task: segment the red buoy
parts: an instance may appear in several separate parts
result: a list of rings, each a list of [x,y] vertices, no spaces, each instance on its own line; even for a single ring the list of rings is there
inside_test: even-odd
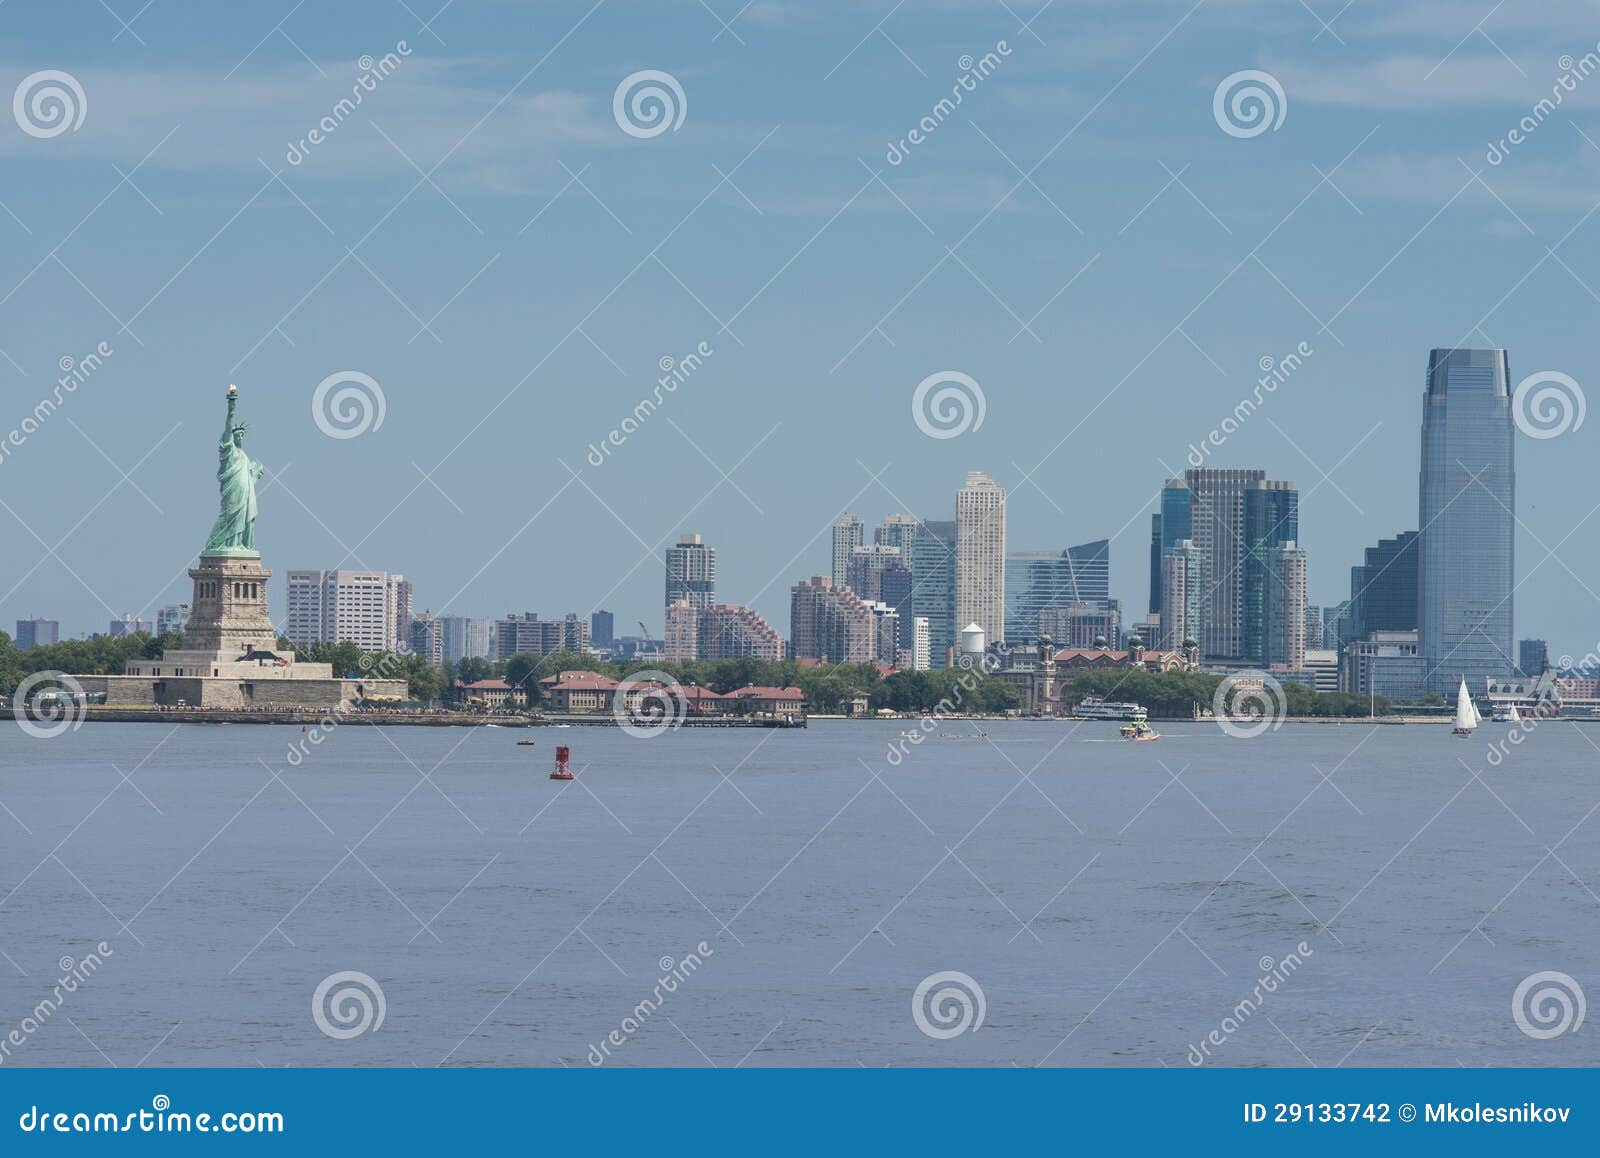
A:
[[[569,767],[569,748],[565,746],[558,746],[556,750],[556,766],[549,778],[553,780],[573,780],[574,776]]]

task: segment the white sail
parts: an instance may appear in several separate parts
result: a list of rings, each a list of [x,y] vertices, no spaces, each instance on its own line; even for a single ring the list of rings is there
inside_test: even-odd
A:
[[[1469,731],[1475,728],[1480,720],[1470,697],[1464,678],[1459,685],[1454,725],[1457,731]]]
[[[1519,712],[1515,703],[1513,702],[1510,709],[1509,718],[1509,722],[1516,724],[1523,722]]]

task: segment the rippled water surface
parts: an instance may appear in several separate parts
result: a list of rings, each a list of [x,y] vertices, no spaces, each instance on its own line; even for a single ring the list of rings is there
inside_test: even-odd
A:
[[[1294,725],[1245,741],[1200,724],[1163,725],[1159,743],[1125,744],[1110,724],[988,723],[988,738],[929,739],[892,765],[887,756],[903,724],[816,722],[807,731],[684,730],[642,742],[611,729],[340,729],[295,768],[285,759],[298,727],[93,725],[47,740],[0,732],[0,1039],[52,995],[64,963],[108,945],[100,969],[12,1047],[3,1064],[582,1064],[615,1031],[612,1064],[1183,1064],[1211,1032],[1214,1064],[1592,1064],[1600,1060],[1595,1026],[1536,1040],[1513,1018],[1513,991],[1530,974],[1559,970],[1600,995],[1600,730],[1550,722],[1495,767],[1486,758],[1500,725],[1462,742],[1433,727]],[[383,993],[383,1023],[347,1040],[324,1034],[312,1012],[318,983],[343,970],[369,974]],[[922,1032],[912,1006],[919,982],[947,970],[967,974],[982,992],[982,1026],[944,1038]],[[556,742],[573,746],[576,782],[546,779]],[[703,941],[699,966],[651,1009],[663,970],[679,974]],[[1263,978],[1290,969],[1256,1007],[1238,1011]]]

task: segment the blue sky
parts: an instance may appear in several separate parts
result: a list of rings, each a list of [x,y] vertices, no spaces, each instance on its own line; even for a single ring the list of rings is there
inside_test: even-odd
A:
[[[1600,75],[1583,80],[1496,164],[1486,155],[1600,38],[1600,16],[1590,4],[1142,2],[669,3],[394,0],[353,5],[9,2],[0,8],[0,96],[40,69],[69,72],[87,104],[77,129],[39,137],[0,117],[0,431],[14,428],[53,387],[60,361],[109,344],[104,365],[0,464],[0,616],[53,615],[70,635],[103,628],[110,613],[179,600],[214,511],[214,449],[226,384],[239,383],[251,450],[269,468],[256,537],[273,569],[354,565],[406,572],[423,607],[470,615],[610,609],[659,627],[663,546],[688,529],[719,547],[720,596],[753,604],[786,632],[788,585],[828,567],[827,527],[841,511],[947,517],[966,470],[983,468],[1009,489],[1009,546],[1035,550],[1112,536],[1114,593],[1143,611],[1149,514],[1162,479],[1253,389],[1261,358],[1314,351],[1209,460],[1296,480],[1314,602],[1337,602],[1363,546],[1415,525],[1420,398],[1430,346],[1506,345],[1514,378],[1549,369],[1592,384],[1600,187]],[[1591,476],[1596,423],[1546,440],[1519,436],[1517,631],[1581,656],[1600,636]],[[986,398],[982,427],[933,440],[912,421],[913,389],[941,370],[970,374]],[[318,383],[341,370],[370,375],[385,397],[383,424],[351,439],[327,437],[310,409]],[[1242,69],[1267,71],[1284,91],[1283,123],[1254,137],[1224,133],[1212,110],[1218,83]],[[618,83],[645,69],[670,73],[685,94],[681,126],[648,138],[624,133],[612,112]],[[587,452],[654,390],[660,363],[704,344],[714,352],[597,468]],[[897,164],[885,156],[1000,41],[999,64]],[[399,62],[295,164],[287,155],[386,52]]]

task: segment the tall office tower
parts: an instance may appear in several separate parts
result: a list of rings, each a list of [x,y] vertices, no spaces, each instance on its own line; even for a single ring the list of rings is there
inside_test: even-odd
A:
[[[1270,666],[1281,666],[1297,672],[1304,667],[1306,648],[1305,622],[1307,581],[1306,554],[1292,540],[1270,547],[1265,562],[1265,592],[1264,603],[1265,635],[1262,662]]]
[[[382,571],[336,570],[292,570],[286,573],[287,613],[283,635],[298,646],[319,642],[351,642],[368,651],[393,651],[400,640],[395,608],[403,576]]]
[[[442,661],[451,663],[470,658],[490,659],[494,653],[495,623],[492,619],[446,616],[433,621],[439,626]]]
[[[664,660],[671,662],[689,661],[698,658],[699,643],[698,632],[700,610],[684,598],[666,607],[663,643],[662,647]]]
[[[419,615],[414,615],[408,630],[409,645],[411,653],[423,657],[434,669],[442,668],[444,661],[443,632],[439,621],[425,612]]]
[[[157,636],[181,633],[188,622],[190,615],[190,605],[186,603],[163,605],[157,609],[155,620],[155,632]]]
[[[848,568],[852,550],[864,544],[865,523],[855,514],[844,514],[832,529],[832,582],[835,587],[848,586]]]
[[[1419,625],[1418,582],[1418,533],[1408,531],[1364,549],[1364,563],[1351,568],[1351,593],[1348,612],[1341,631],[1341,643],[1367,638],[1374,631],[1414,631]]]
[[[915,586],[913,572],[904,565],[890,565],[879,575],[880,600],[896,610],[899,635],[896,644],[898,650],[912,649],[914,642],[911,637],[913,625],[913,602]],[[906,545],[909,552],[911,543]]]
[[[407,639],[413,611],[413,584],[401,574],[390,575],[390,583],[392,588],[391,603],[393,622],[393,639],[390,650],[398,648],[399,644]]]
[[[507,659],[516,654],[546,655],[567,652],[579,654],[586,652],[590,644],[588,623],[571,612],[559,620],[542,620],[537,613],[525,612],[520,615],[512,613],[494,623],[495,639],[493,654],[499,659]]]
[[[708,606],[715,602],[716,568],[715,549],[704,543],[700,534],[681,534],[677,544],[668,547],[666,554],[665,604],[669,606],[681,599],[697,607]]]
[[[591,641],[595,647],[611,648],[614,640],[614,616],[611,611],[603,610],[595,610],[590,617],[590,629]]]
[[[874,530],[874,544],[899,548],[905,558],[909,558],[911,545],[914,537],[917,521],[912,517],[902,514],[889,514]]]
[[[1205,559],[1192,540],[1183,540],[1164,550],[1161,588],[1163,603],[1160,613],[1161,635],[1158,641],[1147,640],[1148,644],[1158,644],[1164,650],[1173,651],[1180,650],[1188,639],[1198,643],[1204,634],[1203,627],[1206,602]]]
[[[1197,468],[1186,472],[1191,524],[1191,538],[1206,560],[1208,593],[1204,622],[1204,635],[1199,641],[1203,657],[1237,661],[1245,657],[1244,623],[1245,601],[1244,563],[1246,558],[1244,529],[1245,493],[1251,486],[1265,480],[1264,470]]]
[[[1110,598],[1109,553],[1109,540],[1102,539],[1066,548],[1063,556],[1069,569],[1073,586],[1079,598],[1089,601],[1104,601]]]
[[[130,613],[125,613],[119,617],[109,621],[108,634],[113,637],[122,637],[143,632],[148,634],[151,630],[151,625],[149,621],[137,617]]]
[[[876,619],[871,608],[846,587],[835,587],[829,577],[817,576],[794,585],[791,590],[791,619],[790,652],[795,659],[826,659],[829,663],[873,663],[878,655]]]
[[[20,650],[26,650],[35,646],[49,645],[59,642],[59,621],[40,618],[32,618],[24,620],[17,620],[14,644]]]
[[[1161,561],[1166,549],[1181,541],[1192,539],[1191,497],[1186,479],[1168,479],[1164,484],[1158,499],[1158,511],[1152,518],[1151,570],[1149,611],[1158,613],[1162,602],[1161,583]]]
[[[1547,641],[1539,639],[1525,639],[1518,642],[1518,668],[1525,677],[1537,679],[1549,666]]]
[[[1273,553],[1281,544],[1298,542],[1298,493],[1289,482],[1263,480],[1245,489],[1244,496],[1244,537],[1243,586],[1244,606],[1242,630],[1243,658],[1255,664],[1268,664],[1267,615]],[[1294,634],[1303,640],[1303,623]]]
[[[716,604],[699,610],[696,628],[696,658],[704,660],[744,659],[782,660],[784,653],[784,642],[780,633],[757,612],[744,605]]]
[[[1347,599],[1332,607],[1325,608],[1323,615],[1323,629],[1322,648],[1339,650],[1343,655],[1343,642],[1346,638],[1347,626],[1351,612],[1351,604]]]
[[[1059,551],[1008,552],[1005,558],[1005,640],[1014,644],[1036,639],[1039,633],[1039,613],[1047,608],[1068,606],[1076,603],[1104,604],[1109,598],[1109,545],[1105,539]]]
[[[1323,615],[1321,606],[1307,604],[1305,615],[1305,632],[1306,646],[1308,650],[1322,650],[1323,626]]]
[[[918,524],[913,544],[911,569],[913,574],[912,615],[928,619],[929,626],[930,663],[938,667],[946,666],[946,658],[956,641],[954,596],[957,529],[955,521],[923,521]]]
[[[1005,639],[1005,491],[988,475],[974,470],[956,493],[957,534],[955,578],[955,619],[961,625],[975,624],[984,630],[986,641],[999,642]]]
[[[1113,599],[1101,604],[1077,604],[1066,607],[1047,608],[1039,613],[1039,635],[1049,635],[1057,648],[1084,649],[1095,647],[1102,639],[1107,647],[1116,647],[1121,631],[1120,601]]]
[[[903,559],[900,547],[874,544],[855,547],[851,551],[847,566],[845,585],[865,601],[876,601],[881,599],[881,576],[886,567],[902,565]]]
[[[897,664],[899,630],[898,611],[883,601],[864,601],[874,617],[874,662],[892,667]]]
[[[1512,668],[1515,504],[1514,465],[1514,424],[1510,408],[1508,358],[1504,349],[1434,349],[1430,355],[1422,420],[1418,550],[1419,648],[1428,668],[1427,690],[1445,693],[1464,677],[1471,688],[1482,689],[1485,678],[1502,676]]]
[[[931,664],[931,637],[929,621],[926,617],[916,616],[912,620],[910,667],[914,670],[927,670]]]

